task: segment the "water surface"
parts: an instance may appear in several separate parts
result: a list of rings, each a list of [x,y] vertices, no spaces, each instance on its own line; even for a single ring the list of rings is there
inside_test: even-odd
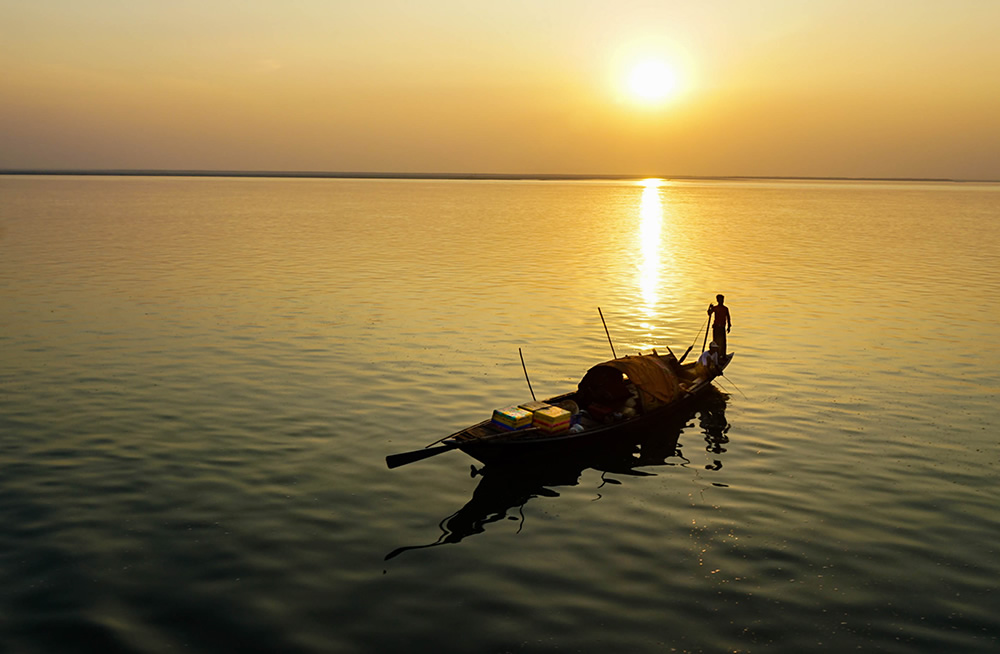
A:
[[[493,181],[16,177],[0,177],[0,587],[0,639],[13,651],[544,652],[799,651],[984,652],[997,648],[998,463],[1000,186],[946,183]],[[729,348],[737,353],[717,396],[634,451],[533,475],[469,475],[471,460],[457,451],[389,472],[383,456],[422,446],[529,395],[516,350],[521,349],[538,396],[571,390],[588,367],[611,356],[596,307],[602,307],[617,353],[701,347],[707,304],[723,291],[734,316]]]

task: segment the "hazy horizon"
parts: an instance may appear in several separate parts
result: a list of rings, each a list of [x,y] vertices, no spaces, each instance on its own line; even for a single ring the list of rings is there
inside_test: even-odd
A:
[[[0,0],[0,50],[7,64],[0,72],[0,170],[356,171],[391,174],[719,177],[1000,180],[1000,43],[993,34],[1000,23],[1000,4],[963,0],[946,4],[927,0],[869,3],[852,0],[682,3],[635,1],[482,4],[444,0],[413,4],[397,0],[333,3],[310,0],[281,6],[266,1],[141,3]]]
[[[103,176],[234,177],[287,178],[372,179],[478,180],[599,181],[638,181],[650,179],[686,181],[764,180],[787,181],[837,181],[977,183],[1000,183],[1000,179],[905,177],[794,176],[788,175],[700,175],[568,173],[539,173],[525,172],[511,173],[426,171],[358,171],[234,170],[158,169],[0,169],[0,175],[19,176]]]

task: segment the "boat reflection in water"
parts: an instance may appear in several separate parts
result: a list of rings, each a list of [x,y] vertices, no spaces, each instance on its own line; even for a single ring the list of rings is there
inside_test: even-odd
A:
[[[505,519],[520,521],[519,533],[524,526],[523,506],[530,500],[539,497],[559,498],[559,493],[550,487],[577,486],[584,470],[593,469],[601,472],[601,484],[622,484],[615,476],[648,477],[656,474],[642,469],[655,466],[689,466],[692,462],[682,454],[679,438],[684,430],[693,426],[691,422],[696,416],[709,453],[715,455],[713,463],[704,467],[710,471],[722,468],[721,455],[725,453],[730,426],[724,414],[728,395],[712,386],[685,413],[660,423],[638,436],[627,441],[601,444],[583,451],[573,451],[557,461],[550,460],[529,465],[472,467],[472,475],[482,477],[471,499],[458,511],[444,518],[439,525],[442,534],[436,541],[422,545],[399,547],[385,556],[386,561],[406,551],[457,543],[471,535],[483,533],[488,525]]]

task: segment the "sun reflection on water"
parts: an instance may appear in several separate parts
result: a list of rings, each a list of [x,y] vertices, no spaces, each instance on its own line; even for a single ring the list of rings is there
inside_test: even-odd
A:
[[[638,326],[644,331],[636,345],[642,349],[665,346],[664,337],[668,337],[672,320],[669,311],[674,309],[671,295],[677,292],[676,286],[677,280],[673,250],[675,236],[668,203],[669,199],[665,192],[670,185],[665,179],[651,178],[638,182],[643,188],[640,203],[636,234],[639,255],[637,263],[635,316],[639,317]]]
[[[647,179],[642,182],[643,186],[640,209],[640,219],[638,232],[639,248],[641,255],[638,274],[638,283],[643,305],[644,312],[648,318],[654,318],[659,297],[661,237],[663,218],[663,206],[659,190],[664,180],[656,179]]]

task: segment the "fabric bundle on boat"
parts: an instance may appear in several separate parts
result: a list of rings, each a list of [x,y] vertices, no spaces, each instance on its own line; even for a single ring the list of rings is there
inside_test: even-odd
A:
[[[674,401],[682,393],[674,363],[675,362],[654,354],[616,359],[595,366],[589,370],[579,385],[580,396],[588,405],[595,403],[603,407],[621,407],[631,395],[626,385],[624,375],[634,386],[639,393],[642,406],[645,410]]]

